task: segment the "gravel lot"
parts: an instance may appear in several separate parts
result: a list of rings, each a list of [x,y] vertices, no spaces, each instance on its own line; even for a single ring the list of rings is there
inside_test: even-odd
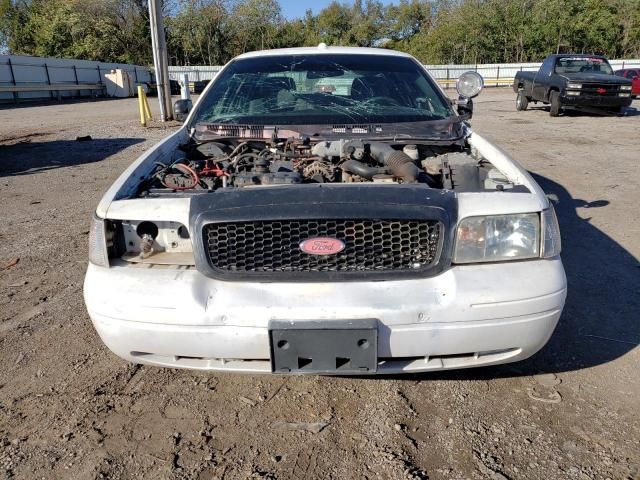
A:
[[[247,478],[588,479],[640,479],[640,352],[636,347],[640,339],[640,176],[638,172],[640,117],[635,111],[623,119],[572,114],[552,119],[543,108],[516,113],[513,93],[506,89],[487,89],[477,100],[473,125],[524,164],[557,202],[564,243],[563,255],[570,288],[564,315],[548,346],[528,361],[500,367],[393,378],[280,377],[198,373],[133,366],[118,359],[103,346],[91,325],[82,301],[82,285],[87,259],[88,220],[102,194],[131,161],[176,127],[156,124],[145,130],[138,125],[136,99],[0,108],[0,478],[128,478],[243,479]],[[75,137],[87,135],[94,140],[79,143]],[[156,115],[158,101],[150,99]]]

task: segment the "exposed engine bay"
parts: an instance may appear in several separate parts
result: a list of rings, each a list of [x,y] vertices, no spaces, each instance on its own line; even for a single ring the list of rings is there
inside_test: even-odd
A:
[[[189,143],[178,148],[170,162],[156,162],[154,172],[140,184],[138,196],[161,196],[178,192],[186,194],[201,193],[218,189],[317,183],[352,183],[359,182],[388,183],[423,183],[432,188],[464,191],[503,190],[513,188],[512,184],[488,162],[467,148],[424,144],[393,143],[364,139],[347,139],[313,142],[308,139],[296,140],[249,140],[223,139],[201,143]]]

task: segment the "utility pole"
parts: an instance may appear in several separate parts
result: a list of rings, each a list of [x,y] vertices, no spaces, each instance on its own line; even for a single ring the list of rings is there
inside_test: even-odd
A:
[[[168,69],[168,58],[161,6],[163,0],[149,0],[150,23],[152,44],[153,57],[156,76],[156,81],[162,121],[171,120],[173,116],[171,101],[171,94]]]

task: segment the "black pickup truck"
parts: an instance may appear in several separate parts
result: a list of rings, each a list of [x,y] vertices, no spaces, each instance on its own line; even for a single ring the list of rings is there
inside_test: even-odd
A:
[[[564,108],[571,108],[616,113],[621,113],[632,101],[631,92],[632,84],[630,80],[615,75],[607,59],[601,56],[593,55],[572,54],[556,55],[547,56],[537,72],[517,72],[512,87],[517,94],[516,108],[521,111],[526,109],[530,101],[550,104],[550,116],[558,116]]]

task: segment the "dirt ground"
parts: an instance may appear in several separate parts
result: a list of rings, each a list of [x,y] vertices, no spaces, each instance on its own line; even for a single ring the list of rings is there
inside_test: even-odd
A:
[[[202,373],[135,366],[120,360],[104,347],[92,327],[81,297],[86,262],[89,219],[103,192],[135,158],[176,127],[156,124],[146,130],[138,125],[135,99],[0,108],[0,478],[123,479],[367,478],[408,479],[640,479],[640,274],[640,173],[640,113],[618,118],[573,114],[551,119],[543,108],[516,113],[513,93],[506,89],[487,89],[478,99],[472,125],[524,164],[556,202],[563,235],[563,255],[570,288],[564,315],[548,346],[528,361],[499,367],[389,378],[282,377]],[[87,135],[94,140],[81,142],[75,137]]]

